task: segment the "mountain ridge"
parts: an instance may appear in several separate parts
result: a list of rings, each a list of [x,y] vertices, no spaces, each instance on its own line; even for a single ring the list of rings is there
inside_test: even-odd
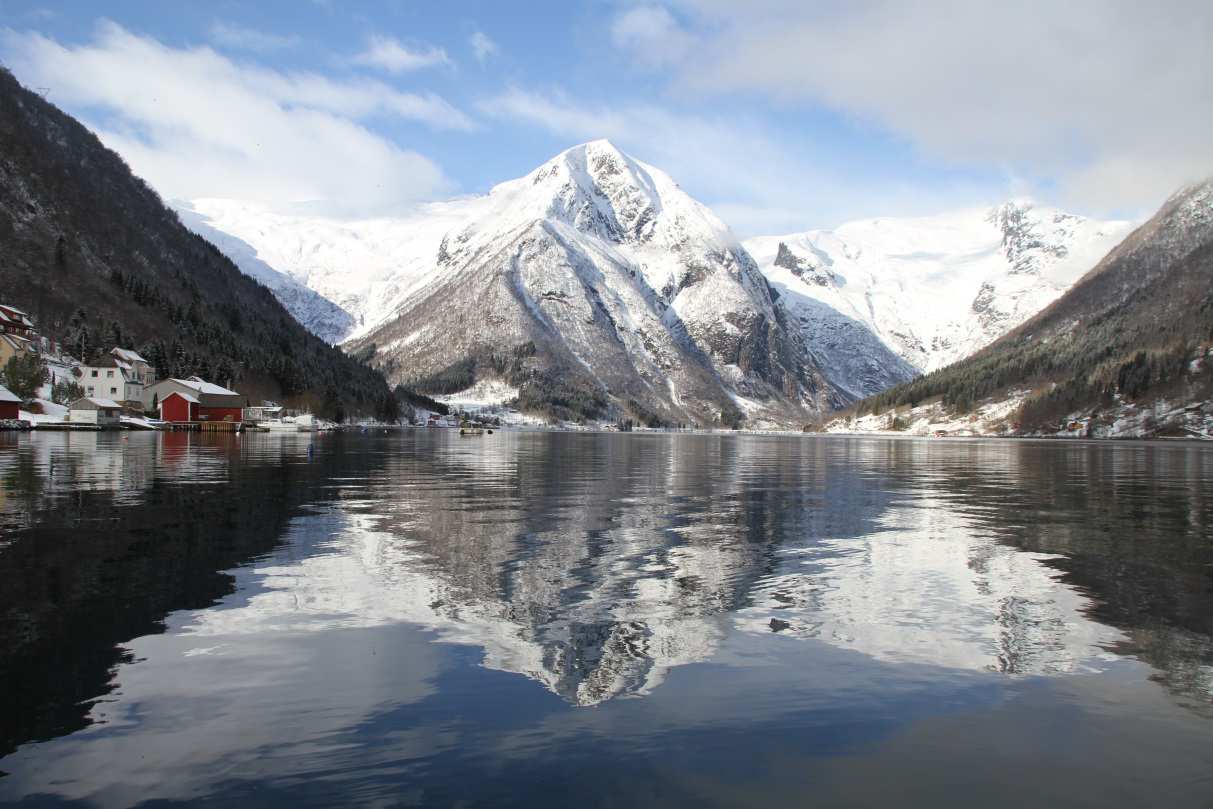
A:
[[[1130,222],[1093,220],[1018,198],[993,206],[904,219],[885,217],[847,222],[836,229],[748,239],[745,244],[771,282],[796,290],[861,323],[918,372],[929,372],[972,354],[1054,301],[1130,231]]]

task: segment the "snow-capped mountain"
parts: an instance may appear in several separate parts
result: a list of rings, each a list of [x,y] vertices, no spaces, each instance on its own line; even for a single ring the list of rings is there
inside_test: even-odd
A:
[[[640,418],[708,422],[745,413],[756,424],[765,419],[793,421],[855,398],[830,382],[788,326],[787,315],[754,262],[724,224],[662,172],[624,155],[607,141],[594,141],[565,151],[523,178],[503,183],[475,203],[475,216],[440,239],[433,268],[405,297],[392,319],[348,342],[349,349],[364,353],[394,381],[408,382],[429,390],[454,389],[487,376],[506,377],[527,401],[589,416],[622,410]]]
[[[403,217],[348,222],[274,212],[246,203],[205,198],[180,208],[182,218],[270,288],[303,324],[326,339],[368,355],[391,379],[448,394],[484,383],[515,391],[532,410],[554,402],[565,412],[605,415],[609,412],[674,421],[734,420],[738,413],[792,424],[810,413],[860,399],[967,356],[1021,323],[1056,299],[1129,231],[1128,223],[1087,219],[1022,201],[924,218],[860,220],[831,230],[737,241],[722,222],[663,173],[623,154],[605,140],[570,148],[523,178],[502,183],[486,195],[428,204]]]
[[[968,356],[1037,313],[1061,295],[1129,232],[1131,224],[1123,221],[1097,221],[1016,199],[991,209],[975,209],[922,218],[882,218],[852,222],[833,230],[753,238],[744,243],[778,291],[786,291],[807,315],[810,345],[835,328],[825,324],[841,322],[850,335],[863,335],[850,324],[861,324],[916,370],[926,373]],[[852,354],[840,342],[835,357]]]

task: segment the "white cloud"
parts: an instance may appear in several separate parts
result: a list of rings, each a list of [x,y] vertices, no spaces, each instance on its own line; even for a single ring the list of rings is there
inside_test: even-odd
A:
[[[293,74],[238,64],[208,48],[176,49],[131,33],[112,23],[103,23],[92,43],[67,47],[39,34],[0,30],[0,45],[6,62],[26,85],[49,88],[49,99],[96,121],[99,136],[163,195],[170,198],[231,197],[278,205],[311,200],[325,212],[373,213],[390,210],[449,191],[451,184],[438,166],[422,155],[397,146],[358,121],[371,116],[397,116],[438,128],[466,129],[473,125],[469,118],[436,95],[406,95],[373,80],[335,81],[312,74]]]
[[[646,64],[661,65],[679,61],[685,57],[693,45],[695,39],[680,26],[673,16],[666,8],[659,6],[637,6],[627,10],[615,18],[611,27],[612,42],[618,47],[629,51],[635,57]]]
[[[433,67],[446,66],[454,66],[444,49],[431,46],[412,48],[406,46],[394,38],[375,35],[368,40],[366,50],[354,57],[354,62],[361,65],[378,68],[393,74]]]
[[[481,31],[476,31],[470,37],[469,42],[477,61],[483,64],[487,59],[495,55],[499,52],[499,46],[489,37]]]
[[[859,0],[841,5],[779,0],[741,4],[714,0],[675,0],[699,44],[685,51],[678,69],[678,86],[707,93],[761,92],[782,102],[823,104],[905,136],[935,159],[979,165],[1002,165],[1057,184],[1065,201],[1105,208],[1151,206],[1182,182],[1213,173],[1213,49],[1209,47],[1213,6],[1205,0],[1175,0],[1146,4],[1124,0],[1048,0],[903,3],[899,0]]]
[[[298,46],[302,41],[297,35],[282,35],[269,33],[227,22],[215,21],[210,28],[210,40],[217,45],[231,49],[262,53],[292,48]]]

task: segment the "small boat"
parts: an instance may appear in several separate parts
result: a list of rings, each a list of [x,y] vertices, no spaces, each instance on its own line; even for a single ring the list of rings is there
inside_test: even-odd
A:
[[[459,431],[459,436],[480,436],[484,434],[484,429],[477,427],[461,427]]]

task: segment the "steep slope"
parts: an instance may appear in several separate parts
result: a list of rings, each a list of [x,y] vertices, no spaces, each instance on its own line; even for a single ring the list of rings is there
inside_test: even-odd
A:
[[[245,275],[212,245],[185,228],[171,210],[85,127],[18,83],[11,74],[0,69],[0,287],[7,302],[31,312],[43,333],[91,351],[116,343],[136,346],[165,373],[178,376],[195,373],[231,381],[252,398],[310,398],[334,413],[340,400],[365,413],[391,406],[388,391],[380,375],[312,336],[290,316],[268,289]]]
[[[968,410],[982,400],[1010,398],[1015,392],[1032,393],[1017,415],[1020,431],[1052,430],[1081,416],[1088,434],[1123,434],[1113,423],[1132,415],[1131,411],[1164,398],[1180,410],[1188,403],[1198,413],[1213,393],[1213,364],[1209,353],[1213,335],[1213,180],[1185,188],[1172,197],[1150,221],[1136,230],[1053,304],[973,357],[860,403],[863,413],[914,404],[936,397],[953,410]],[[1148,434],[1157,427],[1146,413],[1138,432]]]
[[[391,317],[407,295],[435,269],[437,251],[446,232],[470,222],[489,200],[484,196],[424,204],[408,215],[366,220],[336,220],[310,215],[277,212],[253,203],[220,199],[198,199],[179,205],[192,213],[190,222],[238,240],[230,256],[241,266],[246,245],[257,262],[315,292],[348,314],[351,320],[336,341],[357,337]],[[215,242],[223,250],[226,243]]]
[[[736,423],[742,413],[756,425],[766,420],[790,424],[854,398],[825,378],[816,362],[789,330],[786,312],[750,257],[722,223],[660,171],[625,156],[604,140],[570,148],[527,176],[495,187],[469,222],[450,231],[438,244],[433,271],[405,299],[394,318],[348,344],[383,370],[388,377],[433,393],[454,392],[486,377],[498,377],[518,387],[523,405],[558,413],[600,417],[621,412],[645,420]]]
[[[292,276],[278,271],[258,257],[256,249],[247,243],[210,225],[203,216],[186,205],[173,205],[180,219],[188,228],[216,246],[243,272],[268,288],[298,322],[315,335],[331,344],[336,344],[345,338],[355,326],[354,317],[339,306],[301,283]]]
[[[843,317],[862,324],[917,371],[930,372],[973,353],[1016,326],[1055,300],[1129,231],[1129,223],[1096,221],[1019,200],[995,207],[913,219],[882,218],[848,223],[835,230],[749,239],[745,244],[776,288],[825,304]],[[885,378],[895,382],[895,369],[890,368]]]

